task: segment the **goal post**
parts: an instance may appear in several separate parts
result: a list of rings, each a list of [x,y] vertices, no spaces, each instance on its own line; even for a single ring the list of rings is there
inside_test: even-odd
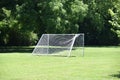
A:
[[[82,33],[78,34],[43,34],[35,47],[32,53],[34,55],[56,55],[67,56],[71,56],[71,52],[74,50],[78,49],[79,50],[75,52],[77,53],[80,54],[78,53],[82,54],[83,57],[84,55],[84,34]],[[75,54],[74,52],[73,55]]]

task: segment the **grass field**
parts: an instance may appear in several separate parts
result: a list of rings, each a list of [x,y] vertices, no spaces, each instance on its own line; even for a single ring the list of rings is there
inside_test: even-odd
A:
[[[25,51],[17,52],[17,50],[14,52],[5,51],[7,52],[0,53],[0,80],[120,80],[120,47],[86,47],[85,50],[85,55],[83,58],[82,56],[76,57],[71,57],[53,56],[34,56],[29,52],[23,52]],[[77,49],[72,52],[72,54],[77,53],[80,51]]]

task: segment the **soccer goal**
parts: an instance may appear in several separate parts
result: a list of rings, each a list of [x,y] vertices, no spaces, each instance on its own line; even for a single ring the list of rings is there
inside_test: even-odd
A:
[[[83,54],[81,55],[84,56],[84,34],[80,33],[82,34],[43,34],[35,47],[32,53],[32,54],[37,55],[56,55],[67,56],[71,56],[71,53],[72,51],[74,51],[75,52],[73,53],[72,53],[73,55],[77,53],[79,54]],[[77,50],[75,51],[74,50]]]

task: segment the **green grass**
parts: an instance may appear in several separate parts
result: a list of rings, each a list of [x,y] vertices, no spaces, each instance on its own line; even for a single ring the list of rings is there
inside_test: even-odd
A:
[[[0,56],[0,80],[120,80],[120,47],[89,47],[85,48],[85,55],[83,58],[82,56],[76,57],[69,57],[51,56],[34,56],[30,54],[32,53],[23,52],[25,53],[19,52],[5,53],[1,53]],[[73,50],[72,54],[77,53],[79,52],[78,48],[77,50]]]

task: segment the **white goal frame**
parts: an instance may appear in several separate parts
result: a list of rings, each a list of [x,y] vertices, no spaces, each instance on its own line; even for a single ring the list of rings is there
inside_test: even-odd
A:
[[[71,52],[73,48],[77,38],[79,39],[80,37],[80,42],[77,42],[78,43],[77,47],[81,47],[82,53],[81,51],[83,57],[84,55],[84,34],[83,33],[79,33],[81,34],[43,34],[39,40],[32,53],[34,55],[52,55],[50,54],[54,55],[54,53],[48,53],[51,51],[49,50],[51,46],[50,43],[51,45],[51,40],[50,40],[52,35],[53,39],[55,35],[56,37],[57,35],[60,36],[66,36],[66,37],[68,36],[66,35],[71,36],[73,37],[69,40],[71,41],[70,46],[69,45],[67,49],[65,48],[67,51],[68,49],[67,55],[64,56],[69,56],[67,57],[71,56]],[[61,49],[63,47],[62,45]],[[59,46],[54,46],[57,47]],[[80,43],[80,46],[79,44]]]

